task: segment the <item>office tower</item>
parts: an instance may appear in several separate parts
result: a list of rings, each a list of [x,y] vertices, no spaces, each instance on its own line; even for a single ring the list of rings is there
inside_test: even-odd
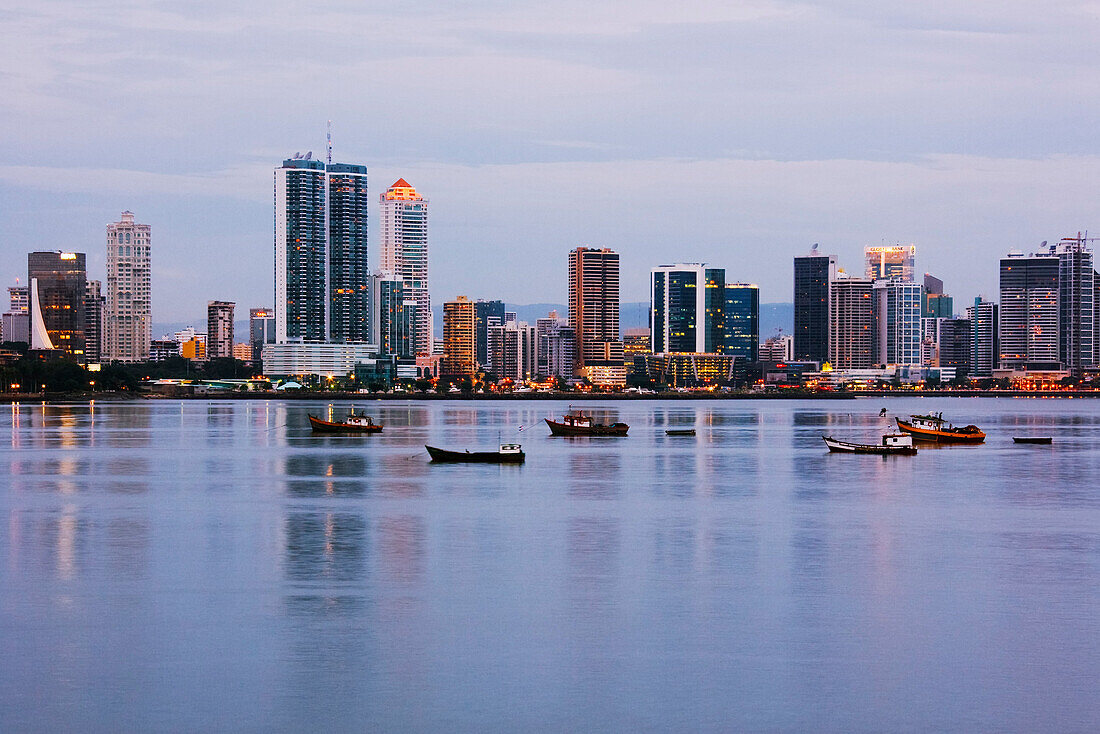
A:
[[[924,277],[924,286],[922,296],[922,317],[937,319],[953,317],[953,300],[950,296],[943,293],[943,281],[925,272]]]
[[[728,283],[724,287],[725,299],[723,316],[722,343],[718,353],[740,356],[749,362],[758,362],[759,338],[759,289],[756,284]]]
[[[251,349],[250,360],[254,363],[261,362],[262,349],[265,344],[275,343],[275,316],[273,308],[254,308],[249,310],[249,341]]]
[[[873,343],[873,283],[870,279],[852,278],[840,275],[830,283],[830,330],[828,339],[829,349],[829,361],[834,369],[870,368],[874,364],[872,351]]]
[[[915,261],[915,245],[903,246],[899,244],[894,246],[865,247],[866,268],[865,277],[870,280],[885,279],[895,279],[905,281],[913,281]]]
[[[940,320],[938,331],[938,360],[940,368],[954,368],[957,376],[965,376],[971,373],[972,345],[972,322],[968,319],[945,318]]]
[[[1060,369],[1059,318],[1059,257],[1051,252],[1026,255],[1011,253],[1000,261],[1000,367],[1006,369],[1028,369],[1039,370]]]
[[[526,323],[513,320],[500,325],[488,326],[488,354],[491,371],[500,379],[508,378],[516,382],[522,382],[535,376],[536,354],[536,329]]]
[[[536,373],[539,378],[560,377],[572,377],[575,361],[575,344],[574,333],[567,320],[559,317],[556,311],[551,311],[549,315],[536,321],[537,358]],[[648,330],[646,330],[646,342],[648,346]]]
[[[1080,233],[1074,238],[1063,238],[1054,249],[1058,257],[1059,267],[1059,357],[1064,369],[1069,370],[1073,376],[1080,376],[1084,368],[1094,366],[1094,280],[1093,255],[1085,239]]]
[[[300,342],[367,341],[369,327],[369,299],[367,170],[366,166],[315,161],[309,155],[285,160],[274,172],[275,226],[275,343]]]
[[[582,374],[587,370],[589,374],[599,373],[616,380],[615,370],[621,371],[624,380],[623,351],[619,328],[620,307],[619,280],[619,254],[611,250],[580,247],[569,252],[569,322],[574,331],[576,342],[576,374]]]
[[[428,200],[421,195],[402,177],[380,196],[381,210],[380,222],[381,232],[381,270],[388,275],[399,277],[404,283],[405,296],[416,303],[416,319],[415,348],[418,353],[432,354],[433,345],[433,330],[428,271]]]
[[[483,366],[488,364],[488,355],[487,338],[490,318],[496,318],[496,324],[505,324],[505,305],[503,301],[497,300],[488,301],[479,299],[475,304],[476,330],[476,357],[478,364]]]
[[[978,296],[971,307],[966,308],[967,318],[971,323],[971,346],[970,375],[977,378],[992,377],[993,370],[1000,368],[1000,316],[998,304],[985,301]]]
[[[151,334],[151,225],[135,223],[133,212],[123,211],[118,222],[107,225],[107,278],[105,298],[104,361],[136,362],[148,359]]]
[[[836,278],[836,258],[831,255],[819,254],[816,243],[808,256],[794,258],[794,342],[795,360],[824,363],[829,357],[830,309],[830,283]]]
[[[22,313],[24,314],[29,313],[28,305],[29,301],[29,290],[28,286],[18,286],[8,287],[10,306],[9,312],[15,314]]]
[[[443,339],[444,358],[442,368],[443,374],[453,376],[470,376],[476,372],[476,340],[475,329],[476,319],[474,302],[464,296],[460,296],[454,301],[444,302]]]
[[[1093,362],[1094,366],[1100,366],[1100,272],[1094,270],[1093,276],[1094,282],[1094,291],[1093,304],[1094,308],[1093,323]]]
[[[207,312],[207,354],[210,359],[219,358],[229,358],[233,357],[234,332],[234,314],[235,302],[209,301]]]
[[[31,343],[31,349],[59,349],[76,362],[85,362],[85,298],[87,283],[84,253],[34,252],[28,254],[28,270]]]
[[[873,285],[873,306],[875,327],[873,338],[873,363],[885,365],[922,365],[921,344],[921,284],[896,280],[876,280]]]
[[[104,352],[105,298],[101,292],[101,281],[87,281],[85,297],[85,331],[86,335],[85,358],[85,364],[97,363],[104,358]]]
[[[406,293],[404,282],[396,277],[377,272],[371,279],[371,314],[372,320],[371,341],[377,345],[381,354],[403,357],[415,357],[416,349],[417,303]]]
[[[653,353],[696,353],[708,351],[706,347],[706,293],[706,270],[702,264],[662,265],[651,270],[650,326]]]

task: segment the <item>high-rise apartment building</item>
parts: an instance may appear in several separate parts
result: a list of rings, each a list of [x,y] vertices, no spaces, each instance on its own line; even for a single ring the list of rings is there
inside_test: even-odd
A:
[[[759,357],[759,288],[756,284],[736,283],[726,283],[724,290],[725,295],[723,313],[722,342],[718,353],[738,356],[749,362],[756,362]]]
[[[105,313],[105,298],[102,294],[102,285],[100,281],[95,280],[86,282],[85,305],[85,364],[97,363],[103,358]]]
[[[476,357],[478,364],[483,366],[488,364],[488,330],[491,320],[496,319],[492,323],[500,325],[505,323],[505,305],[503,301],[497,300],[479,300],[475,304],[476,326]]]
[[[999,368],[1046,370],[1060,369],[1059,257],[1051,251],[1027,256],[1013,253],[1000,260],[1000,303]],[[982,365],[975,360],[975,369]]]
[[[234,334],[234,318],[235,302],[209,301],[207,309],[207,354],[209,359],[220,358],[232,358],[233,354]]]
[[[873,363],[887,365],[922,365],[921,340],[921,295],[923,286],[919,283],[891,280],[876,280],[873,285],[873,304],[875,327],[873,338],[874,348]]]
[[[889,279],[895,279],[905,281],[913,281],[915,269],[915,245],[904,246],[900,244],[893,246],[865,247],[866,266],[865,277],[870,280]]]
[[[371,342],[377,344],[382,354],[403,357],[416,357],[417,302],[405,292],[404,282],[400,278],[376,272],[371,281],[371,309],[372,319]]]
[[[323,163],[308,156],[286,159],[274,173],[275,223],[275,341],[280,344],[291,342],[358,342],[367,340],[370,326],[369,307],[368,224],[367,168],[360,165]]]
[[[14,313],[29,313],[29,290],[28,286],[18,286],[8,287],[10,305],[9,312]]]
[[[266,308],[254,308],[249,310],[249,341],[251,349],[250,358],[253,363],[258,363],[262,357],[263,345],[275,343],[275,318],[274,309]]]
[[[839,274],[830,284],[830,304],[829,361],[835,369],[848,369],[871,368],[874,363],[873,347],[874,343],[873,332],[874,320],[873,297],[873,282],[869,279],[846,277]]]
[[[471,376],[477,371],[476,354],[476,315],[474,302],[464,296],[458,296],[455,301],[444,302],[443,324],[444,358],[441,369],[443,374],[451,376]]]
[[[576,342],[576,373],[609,384],[621,383],[626,380],[622,344],[619,327],[620,307],[619,274],[619,254],[611,250],[580,247],[569,252],[569,322],[574,331]]]
[[[416,323],[415,348],[418,353],[431,354],[433,347],[433,330],[428,268],[428,200],[421,195],[402,177],[391,186],[380,196],[381,210],[380,220],[381,236],[381,272],[400,278],[404,282],[405,296],[416,303]]]
[[[971,324],[971,348],[970,371],[971,376],[978,378],[992,377],[993,371],[1001,366],[1000,361],[1001,348],[1000,343],[1000,313],[998,304],[986,301],[978,296],[972,306],[966,308],[967,319]]]
[[[536,329],[527,323],[512,320],[500,325],[488,326],[488,360],[491,371],[500,379],[509,378],[516,382],[521,382],[535,377],[536,359]]]
[[[971,371],[973,324],[969,319],[941,318],[938,328],[938,360],[940,368],[954,368],[957,376],[969,375]]]
[[[28,270],[31,349],[57,349],[63,351],[69,358],[82,363],[86,361],[85,354],[86,339],[85,328],[85,298],[87,285],[85,253],[54,252],[33,252],[28,254]]]
[[[573,375],[575,360],[575,344],[574,333],[567,320],[559,317],[556,311],[551,311],[549,315],[536,321],[536,374],[539,378],[560,377],[568,377]],[[646,341],[648,345],[648,330]]]
[[[135,362],[148,360],[151,338],[151,225],[135,223],[133,212],[123,211],[118,222],[107,225],[107,276],[104,311],[105,315],[103,360]]]
[[[1093,263],[1093,254],[1084,237],[1079,233],[1075,238],[1063,238],[1054,248],[1059,264],[1059,357],[1064,369],[1068,370],[1075,376],[1080,376],[1084,368],[1095,366],[1094,343],[1094,307],[1095,287]]]
[[[824,363],[829,357],[830,309],[830,283],[836,278],[836,258],[831,255],[819,254],[815,244],[809,256],[794,257],[794,344],[795,360]]]

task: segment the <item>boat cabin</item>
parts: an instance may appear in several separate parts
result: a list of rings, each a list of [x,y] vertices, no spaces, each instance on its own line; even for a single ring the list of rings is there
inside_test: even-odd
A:
[[[912,437],[908,434],[887,434],[882,436],[882,445],[885,447],[913,447]]]
[[[587,428],[592,426],[592,421],[589,416],[572,414],[568,414],[562,417],[562,424],[573,427],[583,427]]]
[[[521,444],[510,444],[500,444],[499,451],[500,454],[517,454],[522,453]]]

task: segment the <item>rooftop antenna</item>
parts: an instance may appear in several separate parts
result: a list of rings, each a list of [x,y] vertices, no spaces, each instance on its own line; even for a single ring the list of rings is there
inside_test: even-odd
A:
[[[328,119],[327,126],[327,164],[331,166],[332,160],[332,121]]]

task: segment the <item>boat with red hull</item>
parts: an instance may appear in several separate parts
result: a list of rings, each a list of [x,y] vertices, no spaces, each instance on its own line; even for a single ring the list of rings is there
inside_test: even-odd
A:
[[[610,424],[604,424],[594,423],[589,416],[569,414],[564,416],[560,422],[549,419],[544,419],[554,436],[626,436],[629,428],[628,424],[618,422]]]
[[[364,414],[358,414],[352,413],[345,422],[336,422],[323,420],[312,415],[308,415],[312,430],[318,433],[377,433],[383,430],[383,425],[374,423],[371,417]]]
[[[964,427],[956,427],[942,418],[942,413],[926,415],[912,415],[909,422],[896,417],[897,424],[900,430],[911,435],[915,440],[946,443],[955,443],[978,444],[985,442],[986,434],[974,425],[968,425]]]

